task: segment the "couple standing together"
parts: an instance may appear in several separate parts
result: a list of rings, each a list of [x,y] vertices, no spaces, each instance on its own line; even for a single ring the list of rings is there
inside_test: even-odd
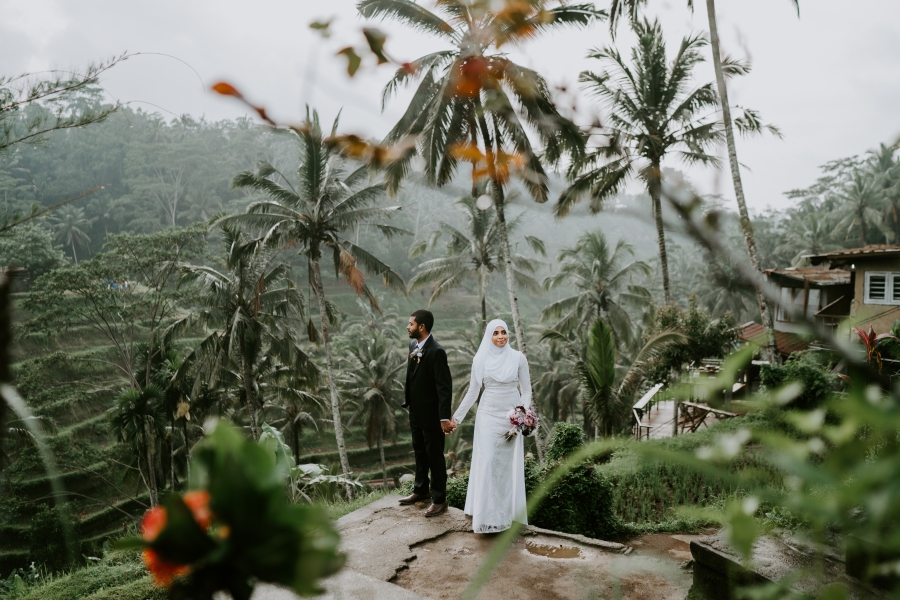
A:
[[[528,365],[524,355],[510,347],[508,328],[504,321],[496,319],[489,322],[473,362],[468,391],[455,413],[451,416],[452,383],[446,352],[430,334],[435,320],[428,310],[417,310],[410,316],[408,327],[410,346],[403,407],[408,409],[416,467],[414,488],[412,495],[399,499],[402,506],[430,499],[432,503],[425,513],[425,517],[433,517],[447,511],[446,489],[447,479],[444,451],[445,436],[455,431],[484,388],[476,415],[470,472],[464,512],[472,517],[472,526],[475,533],[499,532],[509,528],[513,520],[527,524],[524,472],[524,442],[522,434],[508,440],[505,435],[510,429],[509,410],[517,406],[531,407],[532,391]]]

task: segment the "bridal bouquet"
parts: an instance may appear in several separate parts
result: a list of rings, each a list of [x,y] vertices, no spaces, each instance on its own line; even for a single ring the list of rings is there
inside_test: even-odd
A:
[[[504,434],[507,441],[510,441],[521,432],[522,436],[532,436],[538,427],[538,417],[534,411],[523,406],[517,406],[510,410],[507,416],[512,428]]]

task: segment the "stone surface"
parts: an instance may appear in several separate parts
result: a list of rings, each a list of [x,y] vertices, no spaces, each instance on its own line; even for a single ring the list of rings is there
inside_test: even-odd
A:
[[[339,574],[323,582],[323,586],[328,591],[324,594],[315,597],[319,600],[429,600],[424,597],[393,584],[381,581],[367,576],[349,569],[343,569]],[[297,596],[288,590],[270,585],[259,585],[255,589],[251,600],[298,600]]]
[[[472,534],[470,519],[459,510],[452,508],[438,517],[424,518],[425,505],[399,506],[399,495],[390,495],[343,517],[334,524],[341,534],[341,550],[348,555],[347,567],[340,573],[324,582],[326,600],[448,600],[458,598],[483,561],[498,536]],[[687,547],[685,542],[663,534],[631,553],[631,546],[528,526],[514,544],[479,596],[483,599],[524,600],[588,600],[612,598],[631,600],[684,600],[692,583],[691,571],[682,569],[674,553],[649,551],[663,543],[667,549]],[[272,586],[258,586],[252,600],[297,600],[291,592]]]
[[[679,562],[668,556],[638,555],[624,556],[626,545],[528,526],[515,543],[480,595],[484,599],[539,600],[550,598],[581,600],[619,597],[627,599],[683,600],[691,586],[691,573],[679,568]],[[336,526],[342,537],[342,550],[348,553],[348,568],[379,580],[390,581],[422,597],[440,600],[457,598],[480,566],[497,536],[471,533],[471,520],[460,510],[451,508],[444,515],[428,519],[423,516],[426,505],[401,507],[396,503],[400,496],[389,496],[338,520]]]
[[[398,505],[399,495],[390,495],[340,518],[335,525],[341,535],[341,550],[348,555],[348,568],[383,581],[389,581],[417,555],[410,547],[452,532],[471,531],[470,521],[461,510],[450,508],[443,514],[432,518],[424,518],[427,503],[405,506]]]
[[[799,593],[815,595],[827,585],[835,584],[844,588],[848,599],[881,597],[876,591],[846,576],[843,562],[834,559],[834,553],[823,557],[804,552],[776,537],[766,536],[759,538],[752,550],[750,561],[746,561],[732,549],[721,533],[692,540],[690,547],[695,562],[694,571],[694,585],[723,598],[730,598],[729,583],[734,584],[777,582],[793,579],[792,588]]]

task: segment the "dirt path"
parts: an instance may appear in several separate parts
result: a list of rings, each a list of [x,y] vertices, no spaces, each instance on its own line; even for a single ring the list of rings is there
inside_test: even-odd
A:
[[[691,573],[680,568],[675,560],[631,553],[627,556],[611,553],[572,541],[539,534],[519,538],[482,593],[481,598],[500,598],[512,600],[542,600],[550,598],[581,600],[616,598],[639,600],[684,600],[691,585]],[[494,541],[494,537],[462,532],[452,532],[414,547],[416,558],[393,579],[393,583],[434,600],[450,600],[458,597],[470,578],[482,564],[485,555]]]

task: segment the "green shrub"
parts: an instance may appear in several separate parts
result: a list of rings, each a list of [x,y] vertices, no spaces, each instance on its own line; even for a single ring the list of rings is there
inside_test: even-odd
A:
[[[546,453],[546,458],[548,462],[553,462],[558,461],[567,456],[574,451],[583,446],[584,442],[584,438],[582,428],[577,425],[563,422],[559,422],[554,425]]]
[[[702,473],[676,462],[663,459],[650,460],[631,445],[616,451],[607,462],[595,468],[613,487],[612,509],[617,516],[627,523],[642,525],[650,523],[663,523],[673,519],[672,510],[679,506],[706,507],[718,499],[758,485],[768,485],[781,480],[781,475],[752,444],[731,461],[729,468],[734,473],[741,473],[746,479],[740,483],[711,474]],[[701,447],[713,444],[719,435],[727,435],[751,426],[761,430],[780,426],[761,413],[752,413],[748,416],[729,419],[695,433],[640,443],[645,446],[655,447],[659,455],[693,454]]]
[[[70,556],[66,546],[64,534],[63,519],[67,521],[76,540],[79,539],[78,522],[67,510],[60,511],[49,508],[43,508],[32,517],[27,533],[30,559],[39,565],[43,565],[52,571],[60,571],[71,567],[75,564]]]
[[[582,463],[576,467],[553,488],[529,521],[537,526],[551,530],[584,535],[591,538],[606,539],[618,536],[623,530],[623,525],[612,510],[613,487],[596,472],[594,465],[587,463]]]
[[[623,530],[623,525],[613,511],[613,490],[609,482],[599,475],[594,465],[586,461],[577,466],[553,488],[535,513],[530,516],[530,522],[539,527],[563,532],[579,534],[594,538],[605,539],[619,535]],[[566,423],[556,423],[547,448],[547,465],[541,465],[532,459],[526,460],[525,470],[526,490],[530,495],[561,461],[584,444],[583,433],[579,426]]]
[[[789,404],[790,408],[811,409],[817,407],[835,390],[836,376],[830,373],[825,366],[820,363],[811,352],[794,353],[782,366],[762,365],[760,375],[760,380],[763,385],[771,389],[776,388],[791,382],[800,382],[803,386],[803,392]]]
[[[469,472],[464,473],[458,473],[453,477],[448,479],[447,484],[447,500],[450,506],[464,510],[469,478]]]

